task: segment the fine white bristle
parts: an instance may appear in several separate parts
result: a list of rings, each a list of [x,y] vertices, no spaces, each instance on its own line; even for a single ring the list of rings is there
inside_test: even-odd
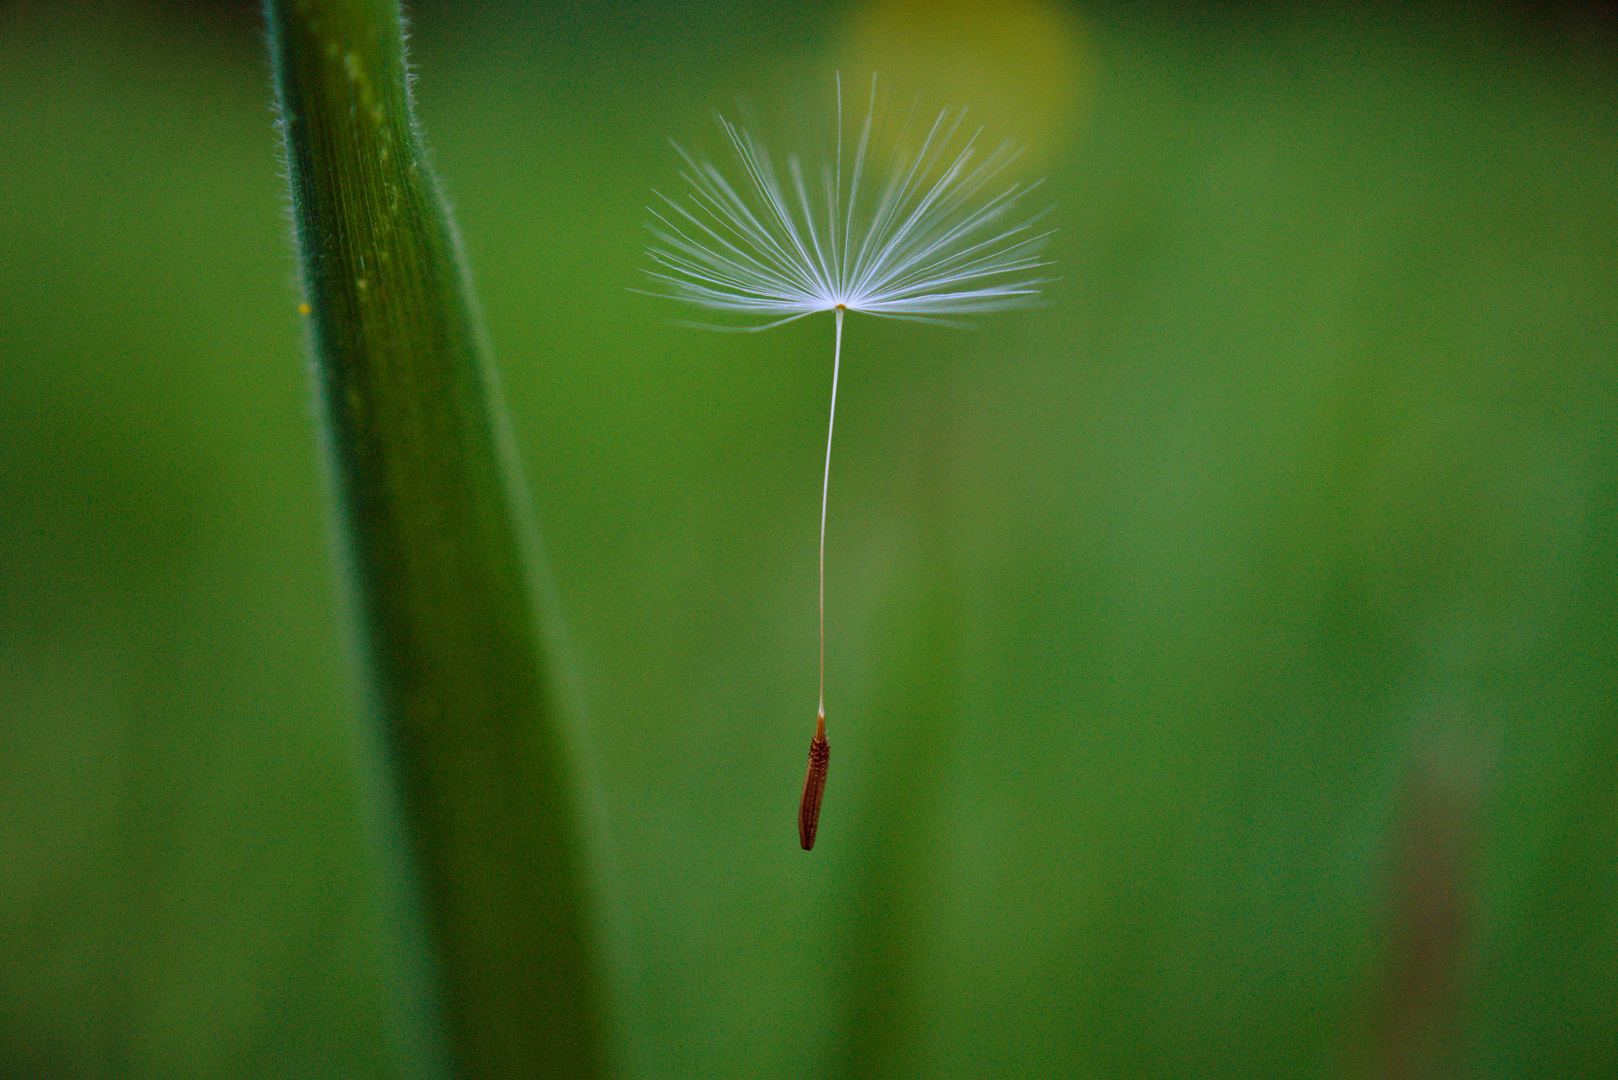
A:
[[[1053,231],[1036,228],[1049,209],[1019,215],[1019,201],[1039,184],[989,187],[1020,152],[1009,142],[983,153],[979,130],[965,129],[964,114],[943,110],[910,150],[903,132],[879,164],[872,161],[876,84],[844,174],[842,103],[838,79],[836,157],[821,164],[819,186],[810,182],[798,155],[788,157],[784,177],[767,147],[751,131],[716,117],[739,166],[738,181],[677,145],[689,189],[684,200],[657,194],[649,228],[657,242],[647,250],[655,266],[646,272],[659,294],[712,310],[765,318],[764,324],[717,328],[763,330],[816,312],[842,309],[901,319],[950,324],[948,316],[1001,311],[1036,304],[1040,286],[1051,279],[1028,274],[1050,264],[1039,255]]]

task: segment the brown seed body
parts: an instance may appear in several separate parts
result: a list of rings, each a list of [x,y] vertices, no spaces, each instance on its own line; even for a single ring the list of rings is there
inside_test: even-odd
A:
[[[805,851],[811,850],[814,844],[829,763],[829,743],[825,735],[824,719],[822,715],[810,745],[807,771],[799,815],[800,843]]]

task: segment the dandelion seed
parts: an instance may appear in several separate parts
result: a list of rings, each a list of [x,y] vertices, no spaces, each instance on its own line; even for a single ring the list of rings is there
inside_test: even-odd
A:
[[[837,77],[836,154],[819,165],[818,186],[806,180],[804,164],[797,154],[787,157],[785,184],[766,146],[747,130],[716,116],[741,170],[739,183],[676,144],[690,189],[683,201],[657,194],[649,228],[657,242],[650,248],[652,292],[710,310],[766,320],[756,325],[708,327],[723,330],[763,331],[826,310],[835,315],[834,361],[822,495],[819,550],[819,706],[799,818],[801,846],[808,851],[814,841],[830,755],[825,730],[825,536],[829,472],[844,315],[850,310],[895,319],[955,326],[966,325],[953,317],[1033,306],[1047,277],[1029,276],[1050,263],[1039,255],[1053,231],[1036,228],[1048,209],[1025,216],[1017,203],[1039,184],[990,187],[1021,151],[1009,142],[985,152],[962,112],[941,111],[929,126],[906,123],[889,151],[877,151],[872,143],[877,112],[876,79],[845,175],[841,77]]]

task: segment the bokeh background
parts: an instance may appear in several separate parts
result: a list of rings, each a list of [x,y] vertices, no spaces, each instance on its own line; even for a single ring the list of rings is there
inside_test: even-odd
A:
[[[412,7],[419,110],[463,233],[541,518],[613,841],[638,1002],[620,1058],[632,1073],[662,1077],[1391,1076],[1618,1076],[1618,32],[1606,7],[1069,6],[1059,3],[481,3]],[[0,1075],[8,1077],[356,1077],[394,1074],[350,748],[351,717],[266,66],[253,5],[0,3]],[[828,531],[828,707],[835,757],[816,851],[798,851],[793,823],[814,707],[816,526],[831,340],[829,317],[754,336],[674,327],[674,305],[639,294],[648,189],[678,187],[669,136],[702,146],[712,109],[818,117],[837,68],[975,111],[1025,143],[1059,224],[1049,308],[994,316],[967,331],[849,318]]]

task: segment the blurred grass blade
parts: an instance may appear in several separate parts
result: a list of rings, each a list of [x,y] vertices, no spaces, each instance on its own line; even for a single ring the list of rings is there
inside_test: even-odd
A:
[[[394,967],[438,972],[436,996],[453,1073],[469,1076],[590,1076],[600,1074],[606,1046],[602,965],[594,943],[578,759],[541,654],[532,601],[535,559],[506,428],[447,210],[424,158],[407,91],[399,6],[395,0],[268,0],[268,27],[284,132],[294,223],[342,550],[373,727],[360,741],[380,748],[378,834],[404,832],[402,872],[384,872],[383,896],[419,878],[431,955]],[[418,1027],[414,1045],[428,1059],[403,1064],[433,1073],[431,1041]]]

